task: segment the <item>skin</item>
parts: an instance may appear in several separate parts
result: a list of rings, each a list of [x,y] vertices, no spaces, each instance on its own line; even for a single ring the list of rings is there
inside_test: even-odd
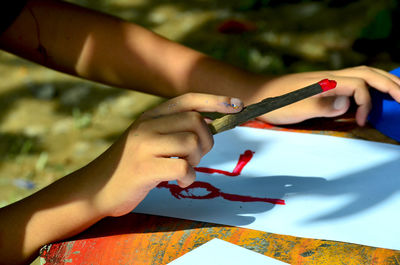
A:
[[[338,84],[336,88],[327,92],[291,105],[261,117],[265,121],[275,124],[284,124],[297,123],[311,118],[320,117],[335,117],[343,114],[350,108],[350,98],[353,98],[356,104],[358,105],[355,118],[358,125],[364,126],[371,108],[371,100],[369,92],[369,88],[374,88],[382,92],[390,94],[396,101],[400,102],[399,78],[389,73],[379,69],[365,66],[355,67],[333,71],[324,71],[293,74],[280,77],[267,82],[263,87],[261,92],[269,91],[274,95],[282,94],[293,90],[293,86],[297,86],[302,87],[320,81],[324,76],[329,79],[336,80]]]
[[[41,190],[22,200],[1,209],[0,214],[0,264],[24,264],[29,261],[39,248],[49,242],[53,242],[77,234],[106,216],[119,216],[129,213],[142,201],[149,191],[157,186],[160,182],[176,180],[180,187],[186,187],[195,181],[195,172],[193,168],[199,163],[201,158],[213,147],[213,139],[207,125],[199,111],[208,111],[226,113],[234,113],[242,110],[242,105],[232,105],[230,97],[190,93],[172,99],[145,113],[132,124],[111,147],[96,159],[84,167],[64,177]],[[238,104],[237,99],[232,100]]]
[[[318,117],[335,117],[348,111],[349,101],[345,99],[353,97],[359,107],[356,116],[358,125],[365,125],[367,115],[371,107],[368,89],[373,88],[389,94],[400,102],[400,79],[393,75],[379,69],[363,66],[354,67],[335,71],[322,71],[288,75],[276,78],[253,74],[213,59],[208,56],[166,39],[137,25],[97,12],[66,3],[49,0],[30,0],[22,13],[14,23],[0,38],[0,48],[51,68],[87,79],[118,87],[150,93],[170,98],[190,92],[194,92],[233,96],[242,99],[246,105],[257,102],[266,97],[279,95],[327,78],[337,80],[338,86],[334,91],[295,104],[290,107],[275,111],[260,118],[265,121],[276,124],[296,123],[308,119]],[[335,108],[335,101],[339,96],[341,103],[339,108]]]
[[[0,209],[0,264],[27,264],[42,245],[77,234],[106,216],[119,216],[130,212],[160,181],[177,180],[181,187],[186,187],[195,180],[195,173],[193,168],[212,147],[212,137],[205,122],[198,112],[214,112],[231,113],[240,111],[243,105],[237,98],[241,98],[245,105],[257,102],[264,98],[279,95],[319,81],[325,78],[336,80],[339,85],[335,89],[260,117],[261,120],[276,124],[294,123],[317,117],[334,117],[347,112],[352,97],[358,106],[356,120],[359,125],[364,125],[371,106],[369,92],[370,87],[388,93],[400,103],[400,79],[382,70],[364,66],[354,67],[341,70],[293,74],[275,78],[250,73],[213,59],[203,54],[166,39],[137,25],[97,12],[63,2],[48,0],[30,0],[18,18],[0,37],[0,45],[2,49],[53,69],[90,80],[127,89],[137,90],[162,96],[172,99],[145,113],[129,127],[121,137],[104,153],[86,166],[64,177],[40,191],[18,202]]]

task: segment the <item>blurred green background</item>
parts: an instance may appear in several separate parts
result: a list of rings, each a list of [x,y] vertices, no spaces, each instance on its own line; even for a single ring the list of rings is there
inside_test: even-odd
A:
[[[363,64],[389,70],[399,66],[400,60],[398,33],[399,29],[398,17],[399,9],[397,1],[389,0],[381,1],[365,0],[353,1],[331,0],[320,1],[302,0],[191,0],[69,0],[77,4],[105,12],[139,24],[168,38],[201,51],[219,59],[254,72],[277,75],[295,72],[329,69],[336,69]],[[161,98],[105,86],[71,77],[31,63],[3,52],[0,55],[0,75],[2,81],[0,85],[0,205],[5,205],[27,195],[85,164],[98,155],[144,110],[159,103]]]
[[[364,64],[388,70],[395,68],[400,64],[398,15],[399,9],[397,1],[389,0],[381,1],[365,0],[353,1],[331,0],[320,1],[302,0],[191,0],[69,0],[74,3],[108,13],[139,24],[168,38],[245,69],[259,73],[280,75],[294,72],[335,69]],[[71,77],[31,63],[3,52],[0,55],[0,75],[2,81],[0,85],[0,205],[5,205],[27,195],[85,164],[105,150],[128,125],[144,110],[161,102],[161,98],[105,86]]]
[[[139,24],[168,38],[245,69],[258,73],[278,75],[295,72],[336,69],[364,64],[388,70],[400,66],[399,9],[397,0],[361,0],[355,1],[333,0],[316,1],[306,0],[160,0],[69,0],[74,3],[108,13]],[[70,172],[84,165],[104,151],[142,111],[164,100],[157,97],[88,82],[49,70],[6,53],[0,52],[0,164],[0,207],[28,195]]]

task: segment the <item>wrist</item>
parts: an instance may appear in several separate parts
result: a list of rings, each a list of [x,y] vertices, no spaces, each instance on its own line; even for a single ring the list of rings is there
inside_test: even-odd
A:
[[[260,92],[263,86],[268,80],[267,76],[262,76],[236,67],[226,63],[204,55],[193,67],[187,81],[187,92],[196,92],[221,95],[239,98],[247,105],[255,102],[259,97]]]

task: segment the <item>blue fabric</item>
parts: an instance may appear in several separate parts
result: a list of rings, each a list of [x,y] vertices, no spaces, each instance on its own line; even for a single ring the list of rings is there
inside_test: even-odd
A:
[[[369,115],[368,120],[377,130],[395,140],[400,142],[400,103],[396,102],[391,96],[385,93],[380,92],[376,90],[371,90],[372,104],[372,109]],[[400,77],[400,68],[397,68],[390,72],[393,74]]]

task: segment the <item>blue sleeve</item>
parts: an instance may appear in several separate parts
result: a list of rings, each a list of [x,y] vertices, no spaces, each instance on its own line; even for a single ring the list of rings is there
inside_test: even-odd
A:
[[[400,103],[396,102],[391,96],[385,93],[380,92],[376,90],[371,90],[372,105],[372,109],[368,119],[371,124],[378,130],[382,133],[386,135],[399,142],[400,142]],[[395,75],[400,76],[400,68],[397,68],[390,72]]]

